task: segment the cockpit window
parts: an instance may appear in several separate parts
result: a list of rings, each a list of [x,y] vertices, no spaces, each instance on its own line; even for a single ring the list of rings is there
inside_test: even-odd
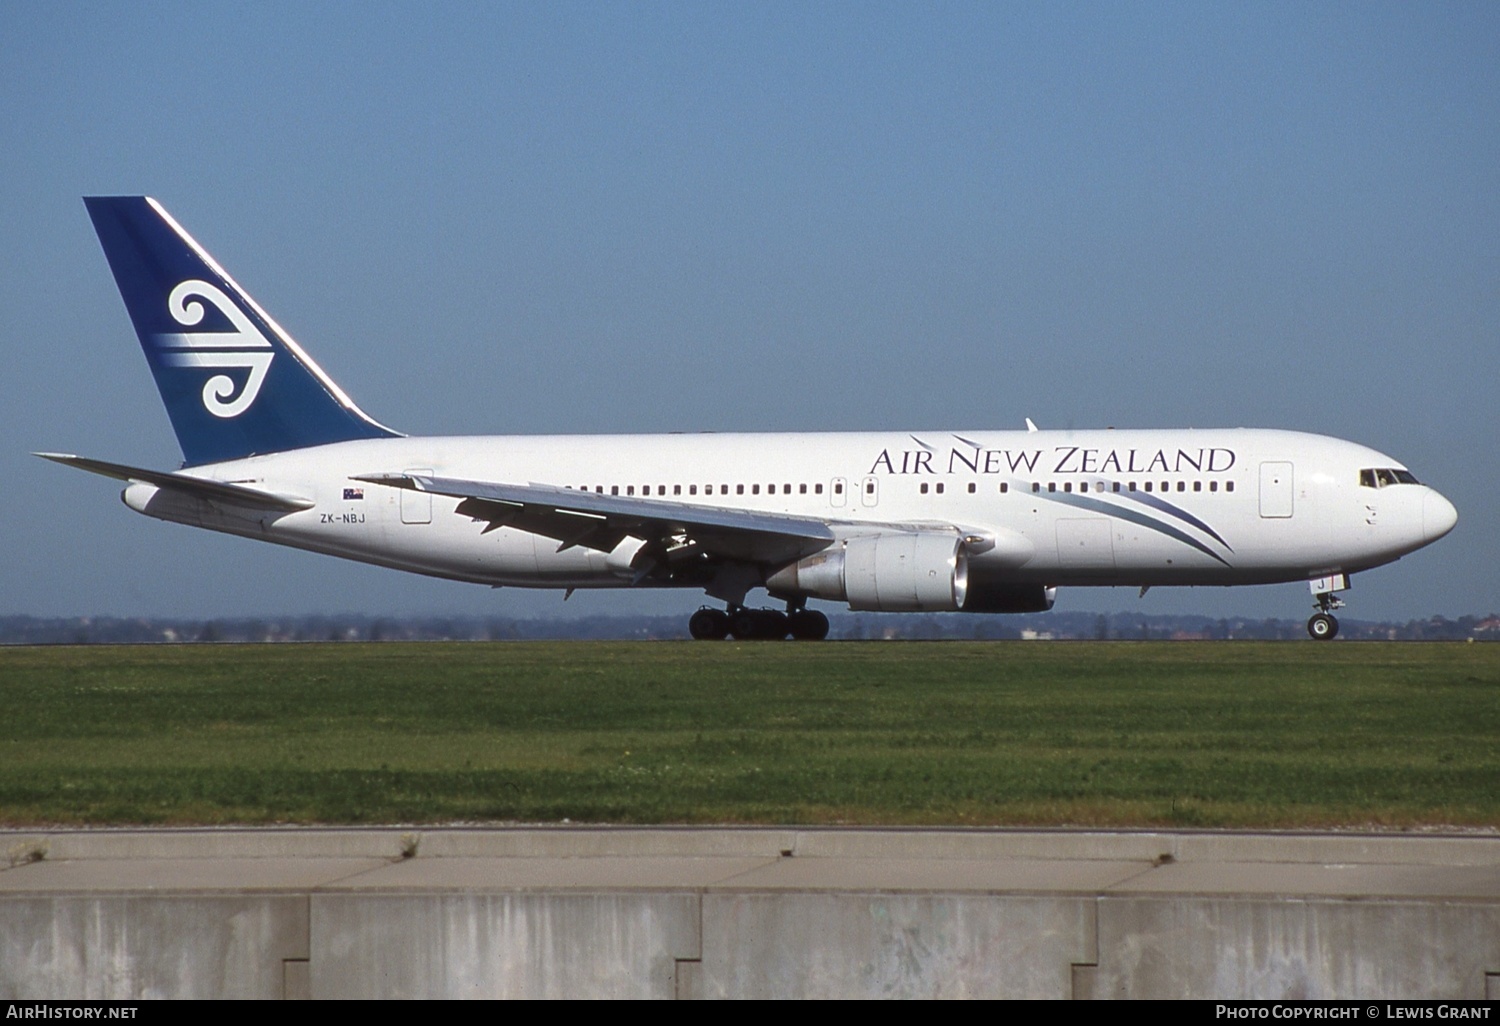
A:
[[[1368,468],[1359,470],[1359,486],[1373,488],[1381,488],[1398,484],[1415,484],[1419,483],[1413,474],[1406,470],[1391,468]]]

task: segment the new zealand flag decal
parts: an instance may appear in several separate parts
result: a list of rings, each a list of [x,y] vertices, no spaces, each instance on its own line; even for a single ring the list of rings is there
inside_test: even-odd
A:
[[[343,488],[343,498],[345,501],[356,500],[363,500],[364,493],[362,488]]]

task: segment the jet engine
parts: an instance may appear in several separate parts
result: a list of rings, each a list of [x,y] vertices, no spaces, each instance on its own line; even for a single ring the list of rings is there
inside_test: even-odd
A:
[[[775,572],[766,582],[771,593],[782,596],[804,596],[845,602],[855,611],[954,611],[964,607],[968,584],[968,559],[963,537],[953,533],[927,532],[891,532],[851,538]]]

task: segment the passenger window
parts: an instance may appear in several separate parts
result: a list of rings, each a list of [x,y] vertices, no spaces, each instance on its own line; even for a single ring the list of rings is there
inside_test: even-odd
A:
[[[695,484],[689,486],[689,496],[697,496],[697,487]]]
[[[611,495],[617,496],[619,493],[619,486],[611,486]]]
[[[1032,489],[1033,493],[1036,493],[1040,491],[1040,482],[1033,482]]]
[[[758,495],[760,492],[760,484],[752,484],[752,488],[751,490],[753,495]]]
[[[974,482],[970,482],[967,487],[968,494],[974,494],[976,491],[976,485]]]
[[[842,481],[834,485],[834,494],[843,494],[844,488]]]
[[[1047,487],[1049,493],[1056,493],[1056,486],[1055,482],[1049,482]]]
[[[1085,494],[1088,490],[1088,482],[1080,482],[1080,492]]]
[[[1193,481],[1193,492],[1202,492],[1202,481]]]
[[[816,483],[814,487],[815,494],[823,494],[823,487],[822,483]]]
[[[871,481],[867,481],[865,485],[865,494],[874,494],[875,490],[875,484],[873,480]]]
[[[1008,492],[1008,482],[1000,482],[999,489],[1000,493],[1004,494]]]
[[[943,494],[945,486],[944,483],[939,482],[941,483],[937,483],[935,487],[938,494]]]
[[[767,494],[776,494],[776,487],[774,483],[767,486]]]
[[[1147,493],[1152,491],[1152,482],[1146,481],[1144,484],[1144,489]]]
[[[788,483],[783,483],[783,494],[791,495],[792,491],[792,486]],[[805,491],[805,485],[804,487],[804,493]]]
[[[627,496],[633,496],[635,491],[634,486],[627,486]]]
[[[1227,481],[1225,484],[1225,490],[1228,492],[1234,492],[1234,481]]]
[[[744,495],[744,484],[737,484],[735,487],[737,495]]]
[[[808,487],[805,483],[799,484],[799,494],[805,495],[808,491]]]
[[[1072,493],[1072,482],[1068,482],[1064,484],[1064,493]]]
[[[924,495],[928,493],[929,487],[927,483],[924,482],[920,484],[919,489],[920,494],[924,494]]]
[[[1133,492],[1137,491],[1137,484],[1134,480],[1128,483],[1128,491]]]
[[[1122,490],[1119,482],[1112,482],[1112,492],[1118,493]]]
[[[673,486],[673,496],[680,496],[682,493],[682,486],[679,484]]]
[[[729,495],[729,486],[726,484],[721,484],[720,489],[720,495]]]
[[[1179,481],[1177,484],[1177,491],[1181,493],[1186,491],[1186,481]]]
[[[1209,488],[1210,492],[1217,492],[1218,488],[1218,481],[1211,481],[1209,484]]]

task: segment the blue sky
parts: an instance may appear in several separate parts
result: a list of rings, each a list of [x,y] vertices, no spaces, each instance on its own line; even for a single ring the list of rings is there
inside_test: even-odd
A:
[[[1400,618],[1497,610],[1497,387],[1500,347],[1500,7],[1490,4],[224,4],[8,4],[0,6],[0,218],[8,248],[0,281],[0,468],[9,484],[1,508],[0,613],[225,616],[313,611],[533,613],[692,609],[694,596],[530,595],[427,580],[153,522],[121,507],[113,485],[26,456],[42,448],[169,468],[181,458],[79,198],[86,193],[154,194],[374,417],[412,434],[1019,427],[1028,415],[1045,427],[1277,426],[1350,437],[1400,458],[1457,503],[1461,525],[1439,545],[1356,579],[1349,616]],[[1304,586],[1234,590],[1080,590],[1062,597],[1066,608],[1304,616]]]

